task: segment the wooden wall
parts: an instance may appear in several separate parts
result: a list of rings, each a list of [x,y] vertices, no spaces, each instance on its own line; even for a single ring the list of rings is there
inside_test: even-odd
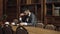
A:
[[[0,0],[0,19],[2,17],[3,13],[3,0]]]

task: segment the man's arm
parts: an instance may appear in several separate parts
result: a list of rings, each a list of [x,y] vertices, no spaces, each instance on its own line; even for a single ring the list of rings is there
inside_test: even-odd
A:
[[[32,18],[31,22],[33,26],[35,26],[37,21],[37,19],[35,15],[33,13],[31,17],[32,17]]]

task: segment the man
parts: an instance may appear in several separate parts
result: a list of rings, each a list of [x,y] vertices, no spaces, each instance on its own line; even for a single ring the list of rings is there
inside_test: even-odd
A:
[[[27,10],[24,10],[25,15],[27,16],[25,20],[26,23],[30,24],[35,26],[37,21],[36,17],[29,9],[25,9]]]
[[[26,21],[27,15],[26,17],[25,13],[21,13],[19,17],[20,22],[26,22]]]

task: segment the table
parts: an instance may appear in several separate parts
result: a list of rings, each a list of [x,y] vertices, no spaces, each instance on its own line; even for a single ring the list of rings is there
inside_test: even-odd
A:
[[[27,26],[27,27],[24,26],[27,30],[29,33],[30,34],[60,34],[60,32],[59,31],[49,30],[36,27]],[[19,26],[12,26],[13,31],[16,31],[16,28]]]

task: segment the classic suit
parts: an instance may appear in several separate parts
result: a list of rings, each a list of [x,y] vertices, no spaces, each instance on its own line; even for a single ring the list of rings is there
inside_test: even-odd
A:
[[[29,18],[27,22],[27,23],[31,23],[32,25],[36,25],[37,19],[36,17],[32,12],[30,16],[27,17]]]

